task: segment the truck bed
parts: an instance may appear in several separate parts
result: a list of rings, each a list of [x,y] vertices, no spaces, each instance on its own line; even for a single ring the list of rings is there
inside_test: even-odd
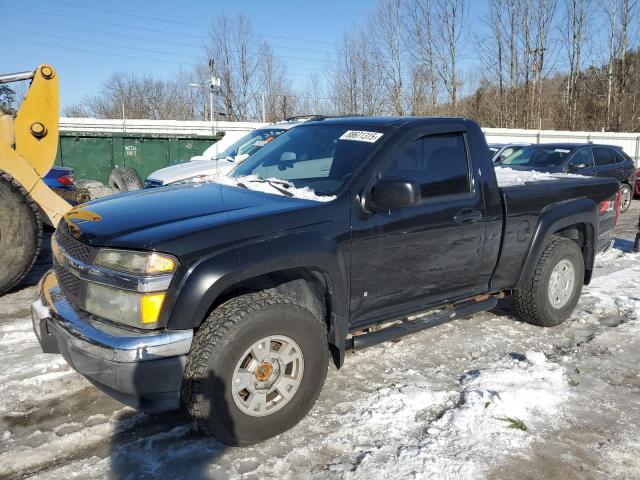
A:
[[[610,244],[612,237],[615,220],[614,195],[612,198],[611,178],[586,177],[577,175],[544,173],[531,171],[517,171],[499,167],[495,169],[502,201],[504,222],[502,239],[498,263],[492,279],[491,290],[499,290],[516,285],[521,271],[537,229],[541,213],[568,201],[578,199],[591,200],[599,209],[598,231],[594,232],[596,248],[598,252]],[[606,209],[600,208],[603,202],[610,202]]]

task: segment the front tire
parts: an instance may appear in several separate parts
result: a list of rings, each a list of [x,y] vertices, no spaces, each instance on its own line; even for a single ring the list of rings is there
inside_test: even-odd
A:
[[[227,445],[244,446],[266,440],[291,428],[304,418],[315,402],[324,384],[327,371],[329,355],[325,322],[291,299],[278,294],[259,292],[240,296],[228,301],[215,309],[195,334],[185,370],[182,398],[200,428],[216,437]]]
[[[525,287],[515,291],[514,298],[514,303],[518,317],[529,323],[545,327],[557,326],[565,321],[573,312],[580,296],[584,277],[584,260],[580,249],[572,240],[560,237],[553,237],[542,253],[532,277]]]

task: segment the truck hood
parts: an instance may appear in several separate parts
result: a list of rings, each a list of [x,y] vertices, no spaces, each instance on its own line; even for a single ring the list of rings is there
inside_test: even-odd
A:
[[[184,180],[191,177],[203,175],[210,176],[214,176],[227,173],[236,165],[233,161],[223,160],[194,160],[174,165],[158,170],[150,174],[147,179],[152,181],[159,182],[163,185],[165,185]]]
[[[137,249],[153,249],[163,242],[176,239],[192,233],[257,216],[271,218],[276,214],[316,206],[318,202],[287,197],[213,183],[201,183],[142,190],[107,197],[73,208],[62,220],[72,235],[85,243],[95,246],[108,246]]]

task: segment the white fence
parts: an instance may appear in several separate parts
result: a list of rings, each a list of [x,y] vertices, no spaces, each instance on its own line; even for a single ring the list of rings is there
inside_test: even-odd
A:
[[[217,122],[197,121],[147,120],[109,120],[89,118],[73,118],[61,117],[60,122],[60,131],[120,132],[171,134],[202,135],[211,135],[217,131],[231,131],[246,132],[264,125],[263,123],[221,121]],[[620,146],[630,156],[635,159],[637,165],[640,161],[640,133],[586,132],[485,128],[484,132],[488,143],[506,143],[515,142],[538,143],[564,142],[583,143],[602,143]]]
[[[630,156],[636,161],[637,166],[640,161],[640,133],[589,132],[562,131],[546,130],[502,129],[494,128],[487,128],[483,129],[488,143],[553,143],[557,142],[578,143],[599,143],[620,146]]]
[[[218,121],[219,122],[196,121],[152,120],[119,119],[115,120],[88,118],[76,118],[60,117],[60,131],[67,132],[71,131],[94,132],[125,133],[176,134],[199,136],[213,135],[217,131],[232,131],[247,132],[265,124],[262,123]]]

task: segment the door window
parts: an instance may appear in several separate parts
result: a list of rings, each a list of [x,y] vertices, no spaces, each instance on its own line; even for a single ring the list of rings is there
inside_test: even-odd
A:
[[[579,165],[585,165],[580,168],[590,168],[594,166],[594,162],[593,153],[591,148],[583,148],[577,152],[574,156],[571,161],[571,170],[580,169],[576,167]]]
[[[594,154],[595,162],[596,166],[608,165],[617,163],[617,158],[615,152],[611,149],[604,147],[594,147]]]
[[[468,193],[471,191],[470,172],[464,137],[461,133],[424,136],[411,142],[400,148],[395,158],[386,169],[382,176],[384,178],[406,178],[420,182],[422,198],[427,198]]]

